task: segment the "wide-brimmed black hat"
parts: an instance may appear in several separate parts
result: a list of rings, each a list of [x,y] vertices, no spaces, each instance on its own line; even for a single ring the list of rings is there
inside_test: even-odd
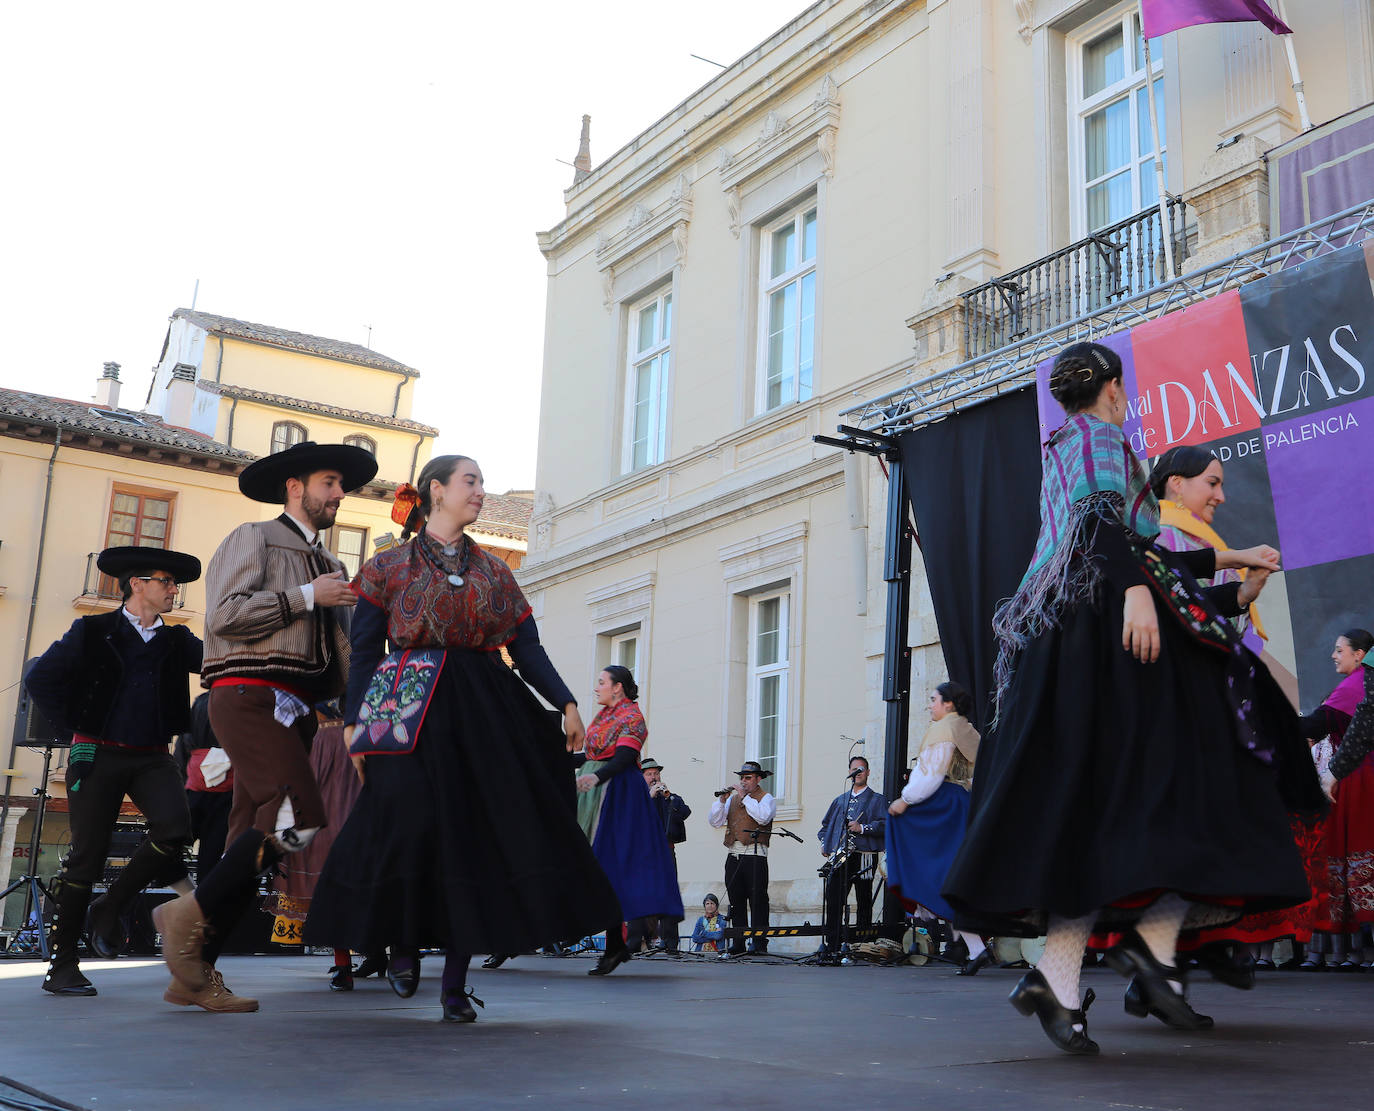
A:
[[[192,555],[172,550],[146,546],[116,546],[103,550],[97,558],[97,566],[100,571],[116,579],[135,572],[162,571],[176,579],[178,583],[190,583],[200,578],[202,569],[199,559]]]
[[[351,491],[358,489],[375,477],[378,467],[375,457],[365,449],[345,444],[318,444],[312,441],[304,441],[287,449],[256,460],[240,473],[238,483],[241,492],[252,500],[273,504],[282,504],[285,500],[285,484],[287,479],[326,470],[335,470],[342,474],[344,490]]]
[[[740,769],[736,774],[741,776],[747,774],[757,775],[761,779],[767,778],[771,776],[771,771],[765,769],[756,761],[744,761]]]

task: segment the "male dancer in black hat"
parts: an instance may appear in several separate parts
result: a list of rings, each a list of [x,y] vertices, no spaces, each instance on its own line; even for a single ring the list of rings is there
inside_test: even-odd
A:
[[[150,547],[115,547],[100,553],[98,568],[118,581],[124,604],[116,611],[77,619],[67,633],[41,656],[24,680],[31,696],[50,721],[73,740],[66,777],[72,846],[51,889],[55,908],[50,936],[51,964],[41,988],[57,995],[96,996],[97,990],[79,969],[77,947],[89,903],[88,938],[92,952],[105,959],[116,957],[124,941],[122,915],[137,894],[154,880],[190,891],[182,853],[191,836],[189,813],[179,774],[167,748],[172,737],[190,726],[188,675],[200,672],[203,644],[186,627],[165,625],[161,615],[172,610],[179,584],[197,580],[202,567],[193,555]],[[103,872],[111,836],[126,794],[146,817],[149,833],[107,892],[91,904],[92,886]]]
[[[308,747],[316,726],[312,705],[343,694],[349,659],[349,620],[355,600],[341,563],[319,543],[319,532],[332,526],[344,495],[373,479],[378,466],[373,456],[358,447],[306,442],[252,463],[239,477],[240,492],[257,501],[284,505],[285,511],[273,520],[240,525],[222,542],[207,568],[206,644],[202,683],[210,689],[210,724],[235,769],[233,799],[225,856],[200,880],[195,892],[158,907],[153,918],[163,940],[163,955],[175,980],[163,996],[170,1003],[216,1011],[256,1011],[258,1002],[230,994],[215,966],[221,945],[239,919],[253,907],[259,875],[288,853],[303,850],[326,821],[325,809],[309,763]]]

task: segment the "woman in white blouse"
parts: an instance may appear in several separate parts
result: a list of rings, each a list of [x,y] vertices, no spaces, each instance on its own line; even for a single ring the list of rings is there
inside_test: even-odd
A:
[[[907,909],[922,917],[954,918],[952,909],[939,892],[964,835],[979,734],[966,718],[972,707],[971,695],[955,682],[940,683],[930,700],[931,723],[914,758],[909,778],[899,798],[890,805],[887,838],[888,885]],[[955,931],[968,947],[969,956],[959,975],[974,975],[993,960],[991,953],[977,935]]]

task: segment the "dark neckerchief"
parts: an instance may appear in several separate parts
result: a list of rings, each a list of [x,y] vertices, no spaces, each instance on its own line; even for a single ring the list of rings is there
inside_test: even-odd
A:
[[[284,511],[279,516],[277,520],[286,524],[309,546],[313,548],[319,544],[319,533],[317,532],[314,542],[306,537],[303,527],[297,520],[288,513]]]

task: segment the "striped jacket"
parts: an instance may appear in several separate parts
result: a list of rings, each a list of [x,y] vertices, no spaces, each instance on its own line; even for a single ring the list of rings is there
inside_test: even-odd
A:
[[[274,520],[244,524],[229,534],[211,559],[206,572],[207,612],[202,684],[208,688],[218,677],[241,676],[278,680],[303,691],[313,701],[325,700],[343,693],[349,662],[349,623],[352,611],[347,607],[315,607],[307,611],[303,587],[320,574],[344,569],[338,559],[321,547],[311,547],[285,514]]]

